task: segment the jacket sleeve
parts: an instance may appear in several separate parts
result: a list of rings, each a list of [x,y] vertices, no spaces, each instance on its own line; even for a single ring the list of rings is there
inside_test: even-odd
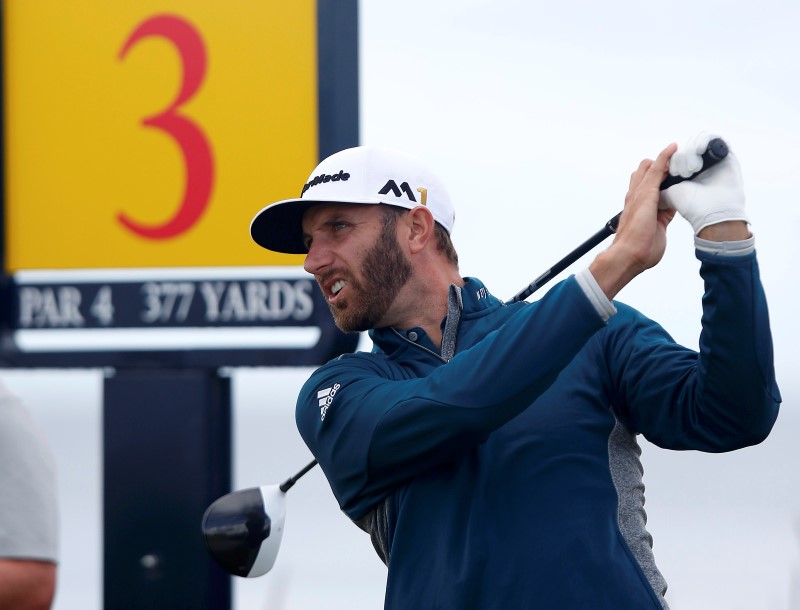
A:
[[[492,431],[518,414],[548,387],[592,335],[605,325],[572,277],[556,286],[536,304],[522,304],[504,325],[423,377],[393,381],[377,358],[361,354],[340,357],[315,372],[302,389],[297,402],[296,419],[300,433],[322,467],[342,508],[353,519],[358,519],[400,483],[429,468],[452,459],[484,439]]]
[[[705,286],[699,353],[677,345],[661,327],[635,312],[614,321],[615,325],[624,320],[624,324],[609,334],[606,357],[610,368],[612,403],[618,416],[635,432],[639,432],[656,445],[671,449],[693,449],[711,452],[728,451],[759,443],[767,437],[776,419],[781,399],[774,374],[772,341],[766,300],[759,276],[755,253],[743,256],[718,256],[697,251]]]

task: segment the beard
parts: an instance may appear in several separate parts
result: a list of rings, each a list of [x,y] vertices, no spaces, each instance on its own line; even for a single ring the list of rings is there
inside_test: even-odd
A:
[[[357,281],[352,277],[347,280],[348,294],[347,299],[328,304],[336,325],[343,332],[357,332],[373,329],[383,319],[399,292],[408,281],[412,273],[411,265],[398,244],[395,229],[396,223],[394,214],[388,214],[384,220],[382,231],[371,248],[365,253],[361,270],[362,281]]]

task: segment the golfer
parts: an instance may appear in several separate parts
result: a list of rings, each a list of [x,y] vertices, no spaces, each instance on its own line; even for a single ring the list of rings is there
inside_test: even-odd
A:
[[[271,251],[306,254],[304,269],[315,276],[339,329],[352,332],[369,330],[373,352],[342,355],[314,372],[298,396],[296,419],[301,435],[320,464],[344,513],[370,535],[375,549],[388,568],[385,608],[393,610],[628,609],[666,608],[667,583],[656,565],[646,524],[638,434],[662,448],[723,453],[763,441],[775,423],[781,398],[775,379],[768,312],[747,217],[739,164],[733,153],[697,177],[660,192],[659,185],[669,173],[686,177],[696,171],[712,136],[702,133],[685,147],[667,146],[654,161],[644,160],[632,174],[619,227],[612,244],[582,270],[553,287],[538,302],[505,304],[478,278],[462,276],[450,236],[456,214],[444,186],[422,163],[399,153],[367,147],[346,149],[322,161],[303,186],[301,197],[264,207],[250,225],[253,240]],[[661,260],[666,248],[665,229],[677,212],[691,223],[705,287],[699,353],[675,343],[660,325],[613,298],[626,284]],[[509,231],[502,218],[487,214],[487,228]]]

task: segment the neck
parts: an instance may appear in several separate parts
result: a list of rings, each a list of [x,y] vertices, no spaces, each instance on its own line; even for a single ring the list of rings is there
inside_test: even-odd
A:
[[[449,266],[425,271],[415,272],[407,284],[403,288],[396,301],[397,308],[392,322],[386,325],[402,331],[412,328],[422,328],[437,348],[441,350],[442,336],[441,324],[448,312],[448,304],[449,286],[453,284],[460,286],[464,286],[464,281],[454,267]]]

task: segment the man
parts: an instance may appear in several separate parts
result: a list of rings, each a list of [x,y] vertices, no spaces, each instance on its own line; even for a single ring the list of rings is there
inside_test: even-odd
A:
[[[0,610],[46,610],[51,607],[55,592],[58,534],[55,466],[51,452],[38,425],[20,400],[0,384]]]
[[[669,171],[687,177],[697,170],[711,136],[701,135],[679,152],[670,144],[654,161],[644,160],[632,175],[614,243],[583,270],[554,287],[537,302],[506,305],[492,295],[478,278],[462,278],[449,235],[454,223],[454,210],[441,183],[419,162],[389,151],[360,147],[334,154],[316,167],[299,198],[268,206],[254,218],[250,234],[263,248],[306,255],[305,269],[316,277],[338,326],[345,331],[369,330],[375,346],[372,353],[346,354],[316,370],[298,397],[296,417],[301,435],[323,468],[343,511],[366,531],[387,567],[386,609],[623,609],[666,608],[666,583],[655,564],[646,527],[638,434],[665,448],[724,452],[763,441],[776,419],[780,398],[774,377],[767,310],[746,215],[738,163],[733,154],[697,178],[660,192],[658,187]],[[693,224],[705,288],[700,354],[674,343],[661,327],[612,297],[635,276],[659,263],[666,248],[665,230],[677,210]]]

